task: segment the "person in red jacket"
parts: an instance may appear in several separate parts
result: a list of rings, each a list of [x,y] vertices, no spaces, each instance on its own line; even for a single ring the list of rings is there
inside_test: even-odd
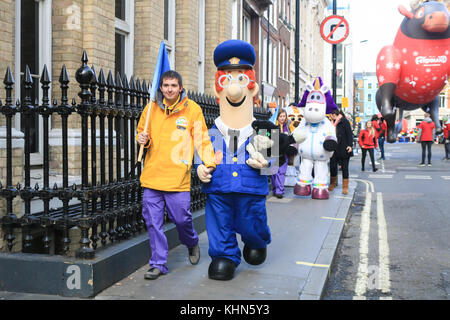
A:
[[[374,173],[378,170],[375,166],[374,152],[374,148],[377,148],[378,144],[377,143],[376,135],[375,131],[373,127],[372,121],[366,121],[366,128],[360,131],[359,140],[359,144],[361,148],[362,152],[362,159],[361,161],[362,169],[360,170],[365,171],[365,159],[368,151],[371,160],[373,171]]]
[[[420,123],[419,127],[418,142],[420,142],[422,147],[422,160],[419,166],[425,166],[425,160],[426,148],[428,151],[428,156],[427,158],[428,162],[428,166],[431,166],[431,157],[432,155],[431,150],[435,137],[435,124],[431,119],[429,113],[424,113],[424,120]]]
[[[450,118],[449,118],[444,125],[444,137],[445,155],[445,160],[450,160],[450,135],[449,137],[450,129]]]

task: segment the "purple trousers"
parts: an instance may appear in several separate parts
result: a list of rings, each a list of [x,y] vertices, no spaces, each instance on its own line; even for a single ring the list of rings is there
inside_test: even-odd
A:
[[[148,232],[151,251],[151,257],[149,261],[150,267],[155,267],[161,270],[163,274],[169,272],[166,265],[168,256],[168,246],[167,239],[164,233],[163,227],[164,221],[164,208],[166,208],[169,218],[176,226],[180,242],[190,248],[194,247],[199,241],[198,236],[193,226],[192,215],[190,211],[190,192],[170,192],[160,191],[152,189],[144,188],[142,216],[145,220]]]
[[[285,177],[288,164],[288,158],[286,155],[286,160],[284,164],[278,168],[278,172],[272,175],[271,176],[272,190],[273,194],[279,194],[283,195],[284,193],[284,189]]]

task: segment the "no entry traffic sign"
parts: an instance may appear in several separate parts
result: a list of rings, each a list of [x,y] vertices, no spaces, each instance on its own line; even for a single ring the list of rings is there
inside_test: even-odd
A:
[[[320,32],[323,39],[327,42],[333,44],[337,44],[345,40],[349,33],[349,25],[345,18],[341,16],[336,15],[332,15],[322,20]]]

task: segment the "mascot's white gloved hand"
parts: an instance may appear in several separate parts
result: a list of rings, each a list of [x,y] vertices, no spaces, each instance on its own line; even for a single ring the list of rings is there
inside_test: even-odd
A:
[[[204,165],[202,164],[197,167],[197,174],[199,178],[202,183],[207,183],[211,181],[212,176],[211,174],[214,169],[212,168],[208,168]]]
[[[248,144],[246,148],[246,149],[249,153],[250,157],[246,162],[249,166],[255,169],[259,169],[268,167],[269,163],[268,162],[260,152],[256,151],[255,147],[251,144]]]
[[[274,141],[268,137],[266,136],[260,135],[256,135],[254,138],[253,143],[255,150],[259,152],[259,151],[264,150],[271,148],[274,144]]]
[[[305,131],[301,129],[303,128],[299,126],[293,131],[292,135],[295,141],[299,144],[305,141],[307,137],[307,135]]]

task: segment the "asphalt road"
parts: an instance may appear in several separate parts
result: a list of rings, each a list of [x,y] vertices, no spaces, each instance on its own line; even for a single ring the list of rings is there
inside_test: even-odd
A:
[[[384,300],[450,300],[450,161],[442,161],[444,154],[443,145],[432,145],[432,166],[420,167],[421,149],[419,144],[400,144],[386,144],[386,159],[377,166],[380,170],[375,173],[367,169],[371,167],[366,159],[366,171],[362,173],[360,154],[350,161],[350,178],[359,181],[351,207],[351,213],[344,229],[330,277],[322,298],[326,300]]]

